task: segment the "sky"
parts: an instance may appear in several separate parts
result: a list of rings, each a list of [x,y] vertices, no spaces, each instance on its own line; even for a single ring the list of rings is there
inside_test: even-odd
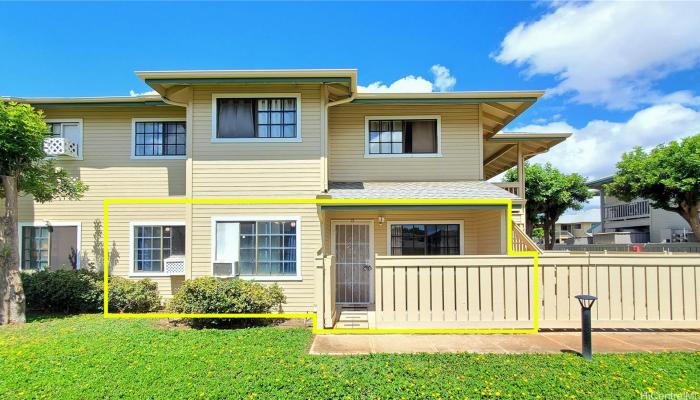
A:
[[[556,2],[537,2],[323,3],[153,2],[0,3],[0,96],[46,97],[128,95],[147,92],[149,88],[132,73],[137,70],[192,69],[357,68],[361,91],[399,91],[546,90],[546,96],[506,127],[506,131],[539,132],[572,132],[574,136],[549,152],[532,158],[532,162],[551,162],[566,173],[576,172],[590,179],[612,175],[620,155],[638,145],[647,148],[700,132],[700,40],[696,34],[700,21],[700,2]],[[595,198],[580,211],[567,214],[599,217],[599,199]]]

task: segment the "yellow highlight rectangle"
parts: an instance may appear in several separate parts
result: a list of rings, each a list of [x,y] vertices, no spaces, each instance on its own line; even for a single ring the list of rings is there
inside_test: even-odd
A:
[[[473,333],[488,334],[533,334],[538,332],[539,308],[539,280],[538,251],[513,251],[512,246],[512,201],[508,199],[329,199],[287,198],[223,198],[201,199],[173,198],[116,198],[103,200],[104,225],[103,264],[104,278],[104,318],[131,318],[146,319],[169,318],[255,318],[278,319],[311,319],[313,323],[312,333],[319,334],[439,334]],[[319,326],[317,313],[211,314],[162,313],[110,313],[108,307],[109,300],[108,296],[109,228],[108,212],[110,204],[304,204],[327,205],[495,205],[506,206],[509,219],[507,226],[507,256],[533,256],[533,327],[526,329],[496,328],[478,328],[470,329],[448,328],[442,329],[420,328],[344,329],[327,329]]]

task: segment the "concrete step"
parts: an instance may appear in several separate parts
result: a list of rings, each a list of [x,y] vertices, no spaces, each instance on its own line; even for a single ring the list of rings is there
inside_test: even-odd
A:
[[[367,311],[362,312],[356,311],[352,312],[342,311],[339,318],[339,321],[348,322],[357,322],[359,321],[364,322],[368,322],[368,315]]]
[[[369,325],[367,321],[339,321],[335,324],[334,328],[339,329],[368,329]]]

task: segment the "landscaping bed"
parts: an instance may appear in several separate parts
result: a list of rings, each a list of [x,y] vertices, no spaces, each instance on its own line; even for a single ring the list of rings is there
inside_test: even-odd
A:
[[[309,329],[268,327],[224,330],[169,329],[151,320],[107,320],[95,314],[89,315],[37,319],[22,326],[0,327],[0,398],[140,398],[519,398],[617,398],[624,399],[639,398],[642,393],[678,393],[700,391],[700,353],[626,354],[600,354],[588,363],[575,354],[531,355],[436,354],[400,355],[318,356],[307,354],[313,336]]]

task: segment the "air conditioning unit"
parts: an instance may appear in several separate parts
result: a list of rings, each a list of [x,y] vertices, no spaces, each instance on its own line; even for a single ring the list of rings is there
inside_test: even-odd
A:
[[[185,275],[185,260],[183,255],[179,255],[169,257],[164,260],[164,272],[173,275]]]
[[[234,276],[234,263],[230,262],[214,262],[213,265],[213,270],[214,276],[219,277],[230,277]]]

